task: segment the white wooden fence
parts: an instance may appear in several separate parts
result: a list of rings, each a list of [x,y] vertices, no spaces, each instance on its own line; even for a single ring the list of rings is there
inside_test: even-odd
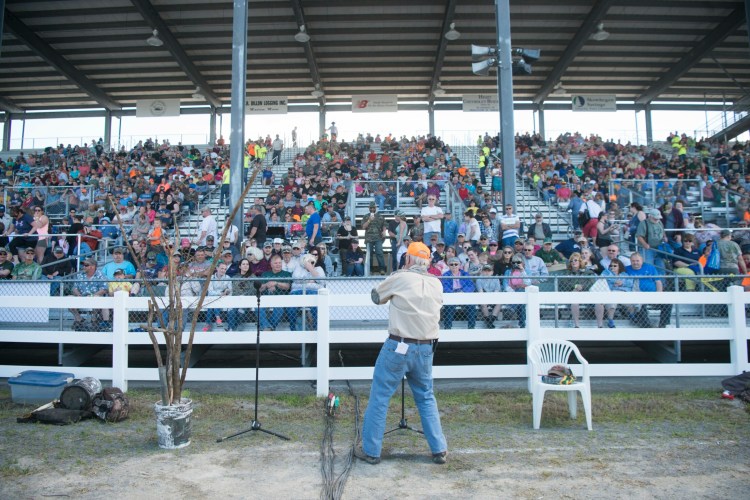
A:
[[[631,292],[593,293],[571,292],[540,292],[532,286],[524,293],[445,294],[445,304],[527,304],[527,328],[487,329],[454,329],[440,331],[440,342],[502,342],[548,338],[578,341],[652,341],[723,340],[729,342],[730,360],[726,363],[673,363],[591,364],[591,376],[731,376],[750,369],[748,358],[748,330],[745,311],[750,295],[735,285],[726,292],[673,292],[657,293]],[[96,333],[65,331],[0,330],[0,346],[5,342],[112,345],[112,367],[101,368],[46,366],[0,365],[0,377],[10,377],[29,369],[72,372],[77,377],[91,376],[107,380],[126,391],[129,380],[158,381],[157,368],[129,368],[127,363],[129,346],[151,344],[146,332],[129,332],[128,311],[147,309],[147,298],[131,298],[123,291],[112,297],[91,298],[67,297],[36,297],[4,296],[0,302],[0,309],[55,308],[109,308],[113,310],[113,332]],[[260,380],[317,380],[317,395],[327,395],[330,380],[355,380],[372,378],[373,367],[332,367],[328,348],[333,344],[381,344],[387,334],[380,321],[369,327],[366,321],[357,329],[331,329],[331,312],[338,308],[374,308],[369,294],[333,294],[323,288],[316,296],[262,296],[262,307],[289,307],[291,297],[295,307],[318,306],[318,330],[305,332],[262,332],[262,344],[317,344],[316,367],[276,368],[260,368]],[[542,324],[539,311],[550,304],[594,304],[699,304],[728,306],[728,321],[722,320],[725,326],[695,325],[685,327],[658,329],[619,328],[614,329],[556,328]],[[432,372],[437,379],[526,377],[530,374],[527,364],[507,365],[493,364],[490,358],[469,366],[436,365]],[[190,368],[186,378],[191,381],[253,381],[255,376],[254,367],[241,368]],[[194,344],[255,344],[255,328],[246,331],[224,332],[196,332]],[[256,297],[225,297],[212,303],[211,307],[241,307],[247,309],[256,307]]]

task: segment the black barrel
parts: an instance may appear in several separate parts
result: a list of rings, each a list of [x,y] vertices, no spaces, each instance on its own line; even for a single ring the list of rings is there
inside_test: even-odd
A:
[[[60,402],[65,408],[73,410],[91,410],[95,395],[102,391],[102,385],[100,381],[93,377],[87,377],[75,380],[66,386],[63,390],[60,396]]]

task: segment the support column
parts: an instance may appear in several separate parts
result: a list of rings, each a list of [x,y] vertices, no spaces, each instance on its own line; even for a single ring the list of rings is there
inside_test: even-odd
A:
[[[513,92],[512,69],[510,11],[509,0],[495,0],[498,41],[497,40],[499,62],[498,73],[498,95],[500,115],[501,154],[503,178],[503,203],[516,205],[515,151],[515,141],[513,109]]]
[[[434,117],[435,109],[434,104],[432,104],[428,106],[428,120],[429,134],[434,137],[435,135],[435,115]]]
[[[111,139],[112,117],[112,111],[106,108],[104,115],[104,132],[103,139],[105,151],[107,151],[110,149]]]
[[[645,115],[646,139],[647,145],[651,146],[653,142],[653,135],[651,113],[651,105],[647,104],[644,109]]]
[[[539,133],[543,140],[546,140],[545,120],[544,115],[544,111],[543,104],[541,104],[540,103],[538,112],[539,126]]]
[[[11,133],[12,122],[11,113],[7,112],[6,111],[4,121],[4,127],[2,141],[2,147],[3,151],[7,151],[10,149]]]
[[[240,198],[243,188],[244,165],[245,115],[247,50],[248,0],[234,0],[233,5],[232,67],[231,110],[230,157],[230,206],[242,201]],[[240,230],[240,234],[244,234],[243,221],[244,208],[237,211],[236,215],[232,222]]]
[[[209,143],[212,147],[216,142],[216,128],[217,108],[212,107],[209,115],[210,119],[209,130]]]
[[[315,142],[322,137],[325,133],[326,125],[325,127],[326,118],[326,114],[325,107],[326,106],[322,105],[319,108],[319,132],[318,137]]]
[[[0,51],[2,48],[2,40],[4,32],[4,22],[5,0],[0,0]]]

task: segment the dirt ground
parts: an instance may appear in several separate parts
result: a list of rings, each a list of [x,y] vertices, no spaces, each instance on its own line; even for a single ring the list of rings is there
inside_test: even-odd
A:
[[[448,465],[433,465],[422,436],[402,429],[385,437],[382,463],[374,466],[356,460],[344,488],[343,498],[652,498],[748,498],[748,480],[750,476],[749,415],[743,402],[720,400],[716,391],[670,394],[650,393],[631,395],[594,393],[594,432],[587,432],[581,409],[577,420],[569,420],[563,398],[551,397],[545,404],[541,430],[531,430],[530,396],[520,389],[503,393],[483,391],[437,393],[450,450]],[[134,412],[130,420],[113,425],[89,420],[72,426],[60,427],[14,423],[20,407],[9,402],[9,393],[0,387],[0,498],[231,498],[321,498],[322,485],[320,444],[324,423],[319,401],[307,396],[262,398],[259,413],[263,427],[289,435],[291,442],[255,431],[217,444],[215,439],[247,427],[252,418],[252,398],[192,393],[198,404],[195,415],[193,443],[185,450],[165,451],[156,448],[154,426],[148,402],[154,398],[154,391],[133,392]],[[334,440],[339,461],[345,461],[353,438],[354,418],[353,399],[342,396],[342,410],[335,425]],[[389,428],[398,424],[400,401],[394,400],[388,423]],[[419,419],[407,401],[409,423],[419,427]]]

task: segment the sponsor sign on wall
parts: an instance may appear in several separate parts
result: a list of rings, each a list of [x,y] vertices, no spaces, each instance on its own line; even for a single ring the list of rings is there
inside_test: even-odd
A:
[[[152,100],[137,100],[136,105],[136,117],[169,117],[180,116],[180,99],[154,99]]]
[[[576,95],[571,98],[572,111],[577,112],[615,112],[617,111],[615,95],[609,95],[596,94],[592,95]]]
[[[463,96],[463,112],[499,112],[498,94],[468,94]]]
[[[288,111],[287,107],[288,103],[288,98],[258,96],[260,97],[251,97],[246,100],[246,114],[286,114]]]
[[[381,94],[383,95],[368,95],[352,96],[352,113],[358,113],[387,112],[398,112],[398,95]]]

